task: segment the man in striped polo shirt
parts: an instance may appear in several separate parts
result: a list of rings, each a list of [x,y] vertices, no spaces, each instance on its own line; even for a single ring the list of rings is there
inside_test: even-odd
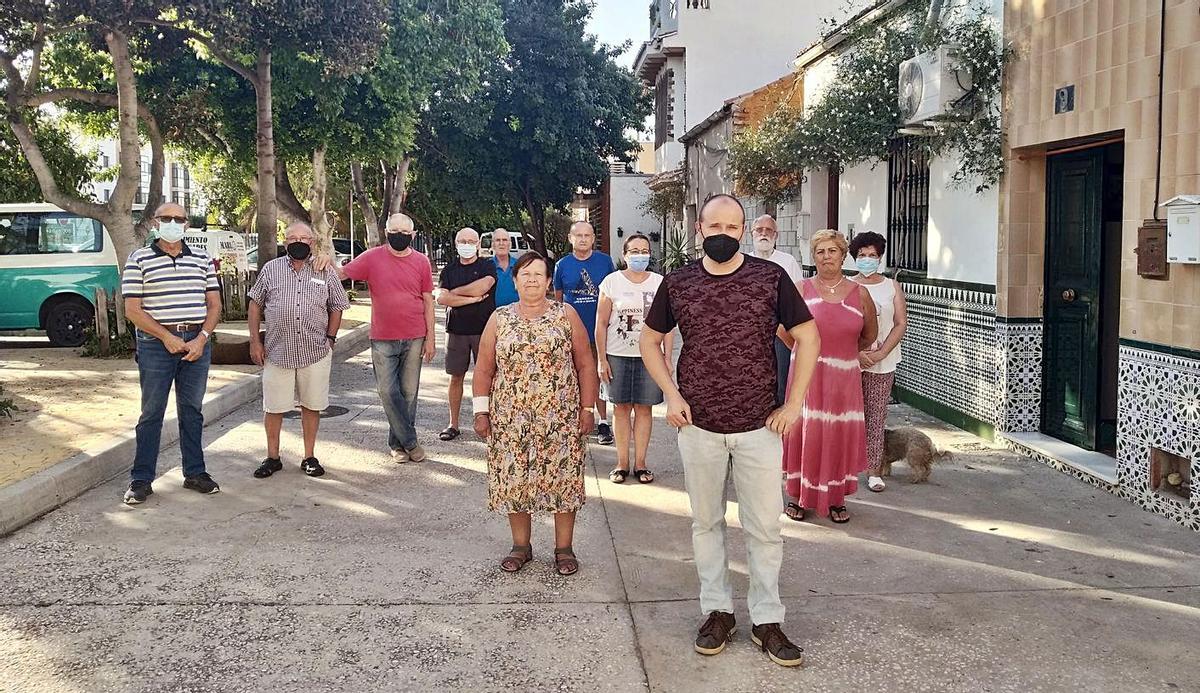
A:
[[[314,269],[312,250],[315,238],[309,225],[297,222],[287,229],[285,238],[287,254],[265,264],[249,294],[249,319],[251,355],[255,363],[264,366],[262,381],[264,421],[267,437],[267,456],[253,473],[256,478],[265,478],[282,469],[279,449],[283,415],[294,409],[297,398],[301,407],[301,424],[305,453],[299,468],[309,477],[318,477],[325,473],[314,451],[321,413],[328,405],[332,351],[344,310],[349,307],[349,299],[334,268],[328,267],[319,272]],[[259,337],[259,324],[266,315],[266,344]]]
[[[206,471],[201,436],[203,425],[202,402],[205,394],[211,355],[209,338],[219,320],[221,306],[220,291],[213,265],[206,254],[182,242],[189,221],[185,209],[176,203],[165,203],[155,211],[156,241],[131,253],[124,268],[122,283],[126,314],[136,327],[136,353],[141,389],[141,414],[136,429],[136,454],[124,503],[142,504],[153,491],[163,419],[172,384],[175,389],[185,488],[207,494],[219,492],[219,486]]]

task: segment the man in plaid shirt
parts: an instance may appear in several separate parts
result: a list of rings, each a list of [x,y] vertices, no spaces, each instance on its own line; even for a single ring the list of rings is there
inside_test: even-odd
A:
[[[264,421],[267,437],[267,456],[253,473],[256,478],[265,478],[282,469],[279,449],[283,414],[294,409],[297,398],[301,407],[301,422],[305,452],[300,467],[307,476],[318,477],[325,473],[314,452],[320,412],[327,407],[332,354],[343,311],[349,307],[349,299],[334,268],[317,271],[313,268],[312,246],[316,239],[309,226],[298,222],[287,229],[285,239],[287,254],[265,263],[250,293],[249,318],[251,356],[255,363],[264,366],[262,382]],[[265,314],[267,340],[260,339],[260,324]]]

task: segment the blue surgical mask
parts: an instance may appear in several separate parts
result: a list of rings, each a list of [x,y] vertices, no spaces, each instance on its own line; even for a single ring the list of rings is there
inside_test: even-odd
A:
[[[474,244],[466,243],[458,243],[456,246],[458,254],[465,259],[473,258],[478,252],[478,248]]]
[[[169,243],[176,243],[183,239],[186,233],[186,225],[181,223],[159,221],[157,229],[157,237],[162,240]]]
[[[636,272],[643,272],[647,270],[650,262],[650,255],[626,255],[626,261],[629,269]]]
[[[864,276],[868,276],[872,275],[878,271],[880,267],[880,261],[878,258],[868,257],[861,257],[856,259],[855,263],[857,268]]]

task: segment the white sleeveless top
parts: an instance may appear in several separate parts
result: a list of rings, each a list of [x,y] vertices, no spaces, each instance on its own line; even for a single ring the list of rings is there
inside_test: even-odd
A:
[[[895,307],[894,300],[897,289],[894,279],[886,279],[882,282],[875,284],[862,284],[869,292],[875,305],[878,318],[878,334],[875,348],[882,344],[886,339],[895,325]],[[901,345],[897,344],[895,348],[882,360],[874,366],[865,371],[870,373],[883,374],[894,372],[901,360]]]

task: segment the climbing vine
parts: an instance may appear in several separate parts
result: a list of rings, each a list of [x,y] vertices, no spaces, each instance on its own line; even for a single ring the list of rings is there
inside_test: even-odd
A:
[[[804,110],[781,108],[753,128],[738,134],[731,144],[731,160],[735,176],[744,190],[770,201],[779,202],[797,195],[805,169],[832,167],[839,170],[866,162],[887,160],[890,142],[903,124],[899,110],[899,63],[946,43],[956,46],[959,60],[972,76],[972,88],[956,103],[951,117],[939,121],[920,141],[931,156],[950,155],[959,163],[951,182],[958,187],[974,183],[978,192],[996,185],[1003,169],[1002,140],[999,107],[1001,75],[1008,52],[991,16],[981,9],[953,9],[936,29],[928,29],[924,22],[924,2],[909,2],[881,27],[878,23],[853,29],[844,44],[849,47],[836,58],[833,74],[818,103]]]

